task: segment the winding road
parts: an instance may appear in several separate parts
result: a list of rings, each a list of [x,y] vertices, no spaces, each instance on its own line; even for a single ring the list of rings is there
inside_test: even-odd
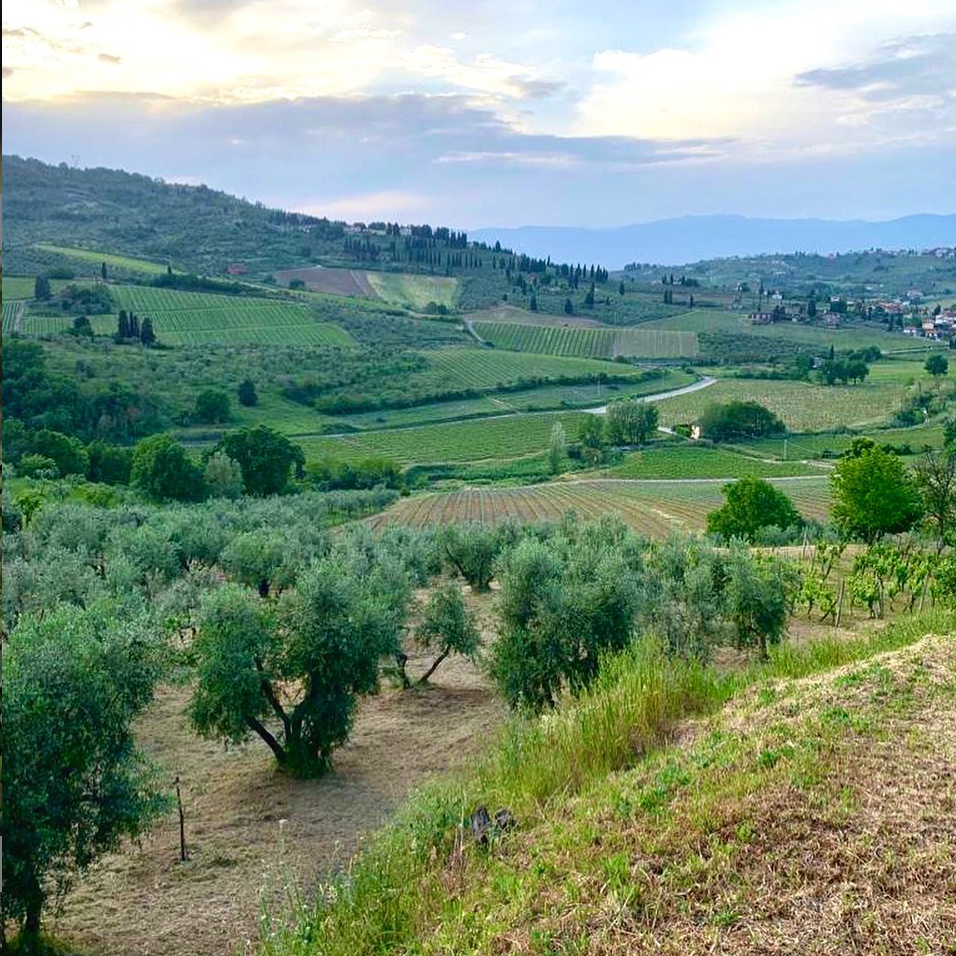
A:
[[[645,402],[656,402],[699,391],[715,384],[717,379],[710,376],[705,376],[690,385],[667,391],[638,397]],[[599,406],[581,410],[587,413],[594,414],[607,414],[607,404]]]

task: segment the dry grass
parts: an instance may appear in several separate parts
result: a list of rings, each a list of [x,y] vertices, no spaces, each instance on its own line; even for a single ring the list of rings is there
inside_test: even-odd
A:
[[[778,681],[752,689],[714,718],[694,724],[677,745],[630,771],[612,776],[526,832],[507,839],[498,859],[474,860],[458,883],[465,888],[429,952],[453,953],[696,954],[877,954],[952,953],[956,944],[956,642],[950,637],[928,637],[905,649],[797,681]]]
[[[139,729],[144,748],[165,767],[170,783],[177,773],[183,781],[189,863],[178,863],[178,825],[174,810],[143,842],[105,860],[67,896],[61,916],[49,924],[49,931],[87,953],[161,956],[228,953],[256,938],[261,893],[274,897],[291,881],[307,892],[329,871],[347,863],[370,831],[377,829],[409,792],[431,778],[465,763],[493,737],[506,711],[473,664],[452,657],[439,668],[428,688],[403,692],[389,689],[362,702],[350,742],[335,755],[335,773],[319,781],[298,781],[276,771],[267,748],[257,741],[229,750],[198,738],[182,718],[188,694],[184,688],[165,687]],[[425,670],[428,660],[411,653],[408,669],[413,678]]]

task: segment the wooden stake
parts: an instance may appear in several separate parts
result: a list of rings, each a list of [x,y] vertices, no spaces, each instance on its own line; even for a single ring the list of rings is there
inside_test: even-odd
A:
[[[175,786],[177,799],[179,819],[180,843],[180,861],[185,863],[188,859],[186,848],[184,822],[184,811],[180,787],[180,779],[177,775],[175,779]]]
[[[842,610],[845,587],[845,579],[842,579],[841,582],[838,600],[837,614],[836,615],[835,626],[839,627],[842,619]]]

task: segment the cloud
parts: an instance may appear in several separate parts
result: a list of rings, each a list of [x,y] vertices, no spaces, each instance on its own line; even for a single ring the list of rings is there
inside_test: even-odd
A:
[[[508,78],[507,82],[516,92],[520,98],[535,99],[547,97],[562,91],[566,86],[565,82],[540,79],[530,79],[518,76],[513,76]]]
[[[122,58],[104,53],[100,53],[97,58],[100,62],[112,64],[118,64],[122,62]]]
[[[820,88],[833,91],[852,92],[866,99],[879,101],[926,95],[933,96],[953,96],[956,91],[956,58],[953,54],[956,43],[956,32],[900,38],[884,43],[868,61],[850,66],[809,70],[798,74],[794,81],[797,86]]]

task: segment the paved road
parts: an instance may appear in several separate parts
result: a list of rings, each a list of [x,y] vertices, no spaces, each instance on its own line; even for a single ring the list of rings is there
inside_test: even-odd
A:
[[[639,396],[640,400],[647,402],[655,402],[695,392],[709,387],[716,383],[717,379],[709,376],[705,376],[688,386],[648,395]],[[605,414],[607,410],[607,404],[581,410],[593,414]],[[668,429],[660,429],[671,433]]]

